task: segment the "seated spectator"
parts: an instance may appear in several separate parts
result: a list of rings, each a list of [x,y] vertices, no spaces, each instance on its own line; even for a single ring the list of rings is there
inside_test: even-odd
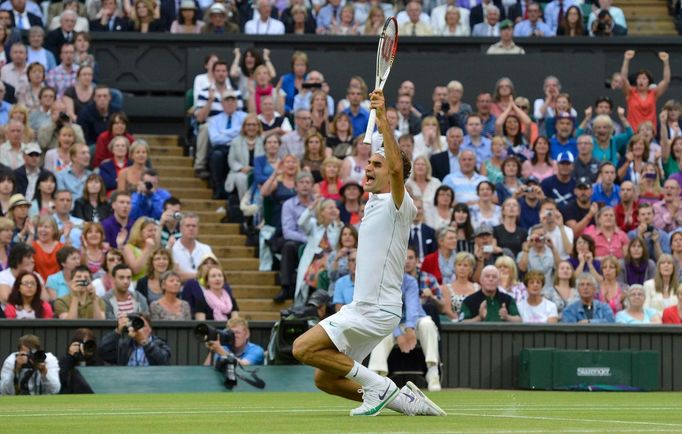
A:
[[[73,270],[69,284],[70,292],[66,295],[57,299],[54,304],[55,308],[55,315],[60,319],[96,319],[100,320],[105,319],[105,303],[95,292],[95,288],[91,280],[91,274],[86,266],[80,265]]]
[[[341,231],[338,246],[328,255],[326,268],[329,281],[328,292],[334,293],[335,284],[340,278],[349,274],[350,270],[350,253],[357,248],[358,234],[356,229],[352,226],[346,224]]]
[[[601,261],[595,258],[596,250],[596,246],[593,238],[589,235],[582,234],[577,237],[574,245],[571,257],[568,259],[575,271],[574,275],[576,277],[584,272],[592,274],[598,281],[601,280]]]
[[[581,235],[587,227],[595,224],[594,219],[599,209],[599,205],[591,200],[593,193],[592,184],[589,178],[585,177],[581,177],[576,180],[573,192],[574,198],[565,205],[562,210],[563,219],[565,223],[572,231],[577,236]]]
[[[10,250],[7,262],[9,267],[0,272],[0,303],[6,303],[11,292],[17,276],[22,272],[33,272],[35,264],[34,258],[35,250],[30,245],[23,243],[16,243]]]
[[[275,105],[274,98],[269,95],[262,95],[260,104],[261,110],[258,119],[264,132],[268,134],[268,139],[271,135],[275,135],[279,142],[279,137],[293,130],[287,117],[282,115],[277,111],[275,111]]]
[[[117,329],[103,336],[99,351],[101,358],[109,364],[121,366],[150,366],[169,365],[171,358],[171,350],[168,344],[162,339],[154,335],[148,313],[143,313],[138,316],[144,323],[144,327],[137,330],[133,327],[130,319],[124,315],[118,317]]]
[[[587,36],[588,32],[584,25],[584,21],[580,7],[576,5],[572,5],[567,9],[564,17],[557,30],[557,36],[565,36],[574,37]]]
[[[228,166],[227,162],[231,143],[238,137],[242,130],[242,124],[246,121],[247,114],[237,110],[237,93],[229,90],[223,93],[222,106],[223,112],[215,115],[209,119],[208,134],[212,146],[210,156],[211,179],[216,195],[215,199],[227,199],[226,193],[223,193],[225,180],[228,173]]]
[[[81,255],[80,251],[70,246],[65,246],[57,251],[56,259],[61,271],[49,275],[46,281],[46,290],[49,294],[49,300],[53,301],[59,298],[66,296],[69,292],[69,283],[75,268],[81,264]]]
[[[138,139],[130,145],[129,156],[132,164],[124,168],[119,172],[117,180],[117,190],[122,191],[127,191],[131,193],[141,188],[143,176],[147,167],[150,149],[148,144],[145,140]]]
[[[36,335],[22,335],[18,341],[18,351],[11,354],[4,360],[0,377],[0,395],[46,395],[59,393],[60,387],[58,359],[50,352],[46,352],[46,359],[44,363],[31,363],[30,355],[42,349],[41,341]]]
[[[527,238],[527,230],[519,226],[518,222],[520,214],[520,207],[518,202],[513,196],[504,201],[501,207],[501,223],[493,228],[493,234],[499,247],[508,249],[516,256],[522,250],[523,244]]]
[[[202,321],[206,320],[206,312],[208,308],[203,294],[203,290],[206,285],[206,276],[208,268],[215,265],[222,269],[218,260],[212,252],[204,256],[198,265],[196,274],[196,278],[187,280],[183,286],[182,293],[182,299],[189,303],[191,310],[192,318],[198,321]]]
[[[119,249],[113,248],[104,252],[103,259],[101,266],[101,270],[105,273],[100,275],[100,277],[93,280],[93,286],[95,287],[96,293],[99,297],[103,297],[107,293],[114,289],[113,270],[114,266],[123,263],[123,254]],[[128,290],[132,292],[136,288],[132,282]]]
[[[465,298],[462,303],[461,312],[461,317],[464,322],[495,322],[499,321],[512,322],[521,322],[516,303],[512,297],[498,290],[499,273],[494,266],[485,266],[481,272],[481,277],[480,281],[481,289],[473,294]]]
[[[50,46],[47,41],[44,48],[43,44],[45,41],[45,31],[42,27],[34,26],[30,28],[28,35],[29,46],[27,48],[27,62],[29,65],[28,76],[29,82],[31,82],[30,67],[33,63],[38,63],[43,67],[42,74],[43,81],[44,81],[46,71],[49,71],[53,69],[57,66],[56,57],[60,52],[53,53]],[[16,90],[18,94],[19,89]]]
[[[495,261],[495,265],[498,269],[500,277],[498,289],[512,296],[518,304],[528,297],[527,289],[523,282],[519,282],[518,270],[517,266],[513,258],[505,255],[500,257]]]
[[[514,37],[551,37],[555,36],[556,30],[553,30],[541,20],[542,13],[540,5],[538,3],[530,2],[526,4],[526,12],[527,18],[517,23],[514,27]]]
[[[8,268],[8,259],[10,250],[10,246],[12,242],[12,238],[14,230],[14,224],[12,220],[8,218],[4,217],[0,217],[0,272]]]
[[[451,173],[443,179],[443,185],[448,187],[457,192],[457,203],[471,204],[477,202],[476,190],[481,181],[487,181],[487,178],[475,172],[476,164],[476,155],[474,151],[470,150],[462,150],[459,156],[460,172]]]
[[[433,116],[426,116],[421,123],[421,132],[414,137],[414,145],[413,158],[424,155],[427,158],[434,154],[447,149],[447,141],[445,136],[440,134],[438,120]]]
[[[434,24],[435,12],[439,7],[434,8],[431,13],[432,25],[435,33],[441,36],[446,36],[465,37],[470,36],[471,29],[468,24],[469,11],[464,8],[460,8],[453,5],[448,5],[442,20],[436,24]],[[466,10],[466,14],[462,13]]]
[[[65,39],[72,40],[77,38],[69,32],[89,32],[89,22],[84,13],[80,17],[79,14],[86,9],[83,4],[75,0],[65,0],[57,4],[53,3],[48,16],[53,15],[47,27],[51,31],[56,30],[60,30]]]
[[[530,148],[533,152],[532,158],[523,162],[522,167],[522,173],[525,178],[534,177],[541,181],[543,181],[557,172],[556,162],[551,160],[550,147],[549,140],[544,136],[538,136]]]
[[[365,167],[369,164],[369,160],[372,154],[371,145],[364,143],[362,135],[354,140],[352,154],[344,159],[341,167],[340,174],[342,182],[354,181],[360,184],[364,184],[365,172]]]
[[[145,297],[134,290],[130,291],[132,281],[132,271],[130,267],[124,263],[114,265],[112,274],[114,285],[113,290],[106,293],[102,298],[106,307],[106,319],[119,319],[131,314],[149,314],[149,308]]]
[[[115,32],[128,31],[130,26],[128,19],[123,14],[120,7],[117,6],[117,0],[101,0],[101,9],[92,13],[95,15],[90,15],[90,21],[89,23],[90,31]]]
[[[80,30],[76,35],[74,39],[75,40],[74,44],[76,49],[74,57],[74,63],[79,66],[79,69],[85,66],[97,67],[93,54],[89,53],[91,38],[90,34],[83,30]],[[76,27],[78,28],[78,23]]]
[[[165,271],[159,278],[162,293],[162,297],[150,303],[150,310],[152,319],[159,320],[182,320],[187,321],[191,320],[191,310],[189,304],[185,301],[179,298],[181,287],[181,282],[180,277],[176,272],[172,271]]]
[[[83,108],[93,100],[95,86],[93,82],[94,74],[94,68],[89,65],[85,65],[78,68],[76,76],[76,80],[74,84],[65,89],[62,98],[66,106],[66,112],[72,120],[77,120],[77,116]]]
[[[424,355],[427,368],[426,378],[429,391],[441,391],[439,372],[438,330],[431,317],[426,314],[420,304],[418,281],[413,277],[404,273],[401,287],[404,309],[400,323],[391,335],[385,337],[371,352],[368,368],[383,376],[388,375],[388,358],[394,345],[397,344],[401,352],[405,354],[410,353],[416,346],[418,341],[421,345]]]
[[[471,223],[475,231],[481,224],[486,224],[492,227],[499,225],[501,220],[501,207],[493,203],[495,189],[494,184],[486,179],[480,182],[476,188],[476,195],[478,196],[478,200],[473,203],[470,203],[469,207],[471,215]]]
[[[556,168],[557,170],[555,174],[545,178],[541,183],[541,187],[546,197],[551,199],[555,202],[555,207],[562,207],[567,206],[572,199],[576,188],[576,181],[572,177],[574,156],[569,152],[562,152],[557,155]]]
[[[5,216],[9,217],[9,203],[15,189],[16,185],[16,179],[12,170],[11,169],[0,166],[0,216]]]
[[[85,143],[84,133],[80,125],[73,123],[66,113],[66,105],[59,99],[52,103],[48,119],[42,125],[38,131],[38,142],[43,150],[57,148],[59,145],[59,135],[63,127],[66,126],[73,128],[75,140],[80,143]]]
[[[625,324],[658,324],[662,323],[661,314],[651,307],[645,307],[646,293],[642,285],[636,284],[630,287],[626,295],[627,304],[627,308],[617,313],[615,317],[615,322]]]
[[[542,271],[530,270],[525,277],[525,286],[527,289],[528,298],[518,303],[518,308],[523,323],[544,323],[553,324],[558,322],[559,318],[559,314],[555,303],[543,297],[543,289],[545,286],[545,276]]]
[[[230,69],[230,77],[235,80],[238,80],[238,87],[241,94],[246,99],[250,98],[250,89],[255,80],[255,76],[256,68],[262,65],[266,66],[270,77],[276,77],[276,71],[270,60],[270,49],[263,49],[262,54],[260,50],[253,48],[246,49],[243,56],[239,48],[233,49],[234,59]]]
[[[670,239],[670,235],[665,231],[653,226],[654,218],[654,208],[648,203],[641,203],[637,210],[637,227],[628,232],[628,236],[631,240],[637,237],[641,237],[646,243],[645,249],[648,253],[649,257],[655,260],[662,254],[671,252]]]
[[[51,275],[59,271],[60,266],[57,260],[57,253],[64,245],[59,242],[60,235],[59,230],[55,221],[51,216],[40,216],[36,224],[37,237],[33,244],[35,251],[35,271],[41,276],[44,282]]]
[[[523,184],[526,186],[521,189],[519,202],[521,210],[520,221],[520,226],[526,229],[540,223],[540,215],[541,201],[545,198],[539,181],[536,177],[532,176],[524,179]]]
[[[484,6],[485,16],[485,20],[482,22],[474,25],[472,29],[471,35],[475,37],[497,37],[501,35],[500,30],[502,30],[502,26],[500,22],[500,10],[494,4],[489,4]],[[505,29],[509,27],[513,28],[513,23],[504,20]]]
[[[558,265],[552,284],[548,285],[544,284],[543,293],[544,297],[552,302],[557,306],[557,311],[560,318],[563,311],[566,306],[578,300],[579,296],[575,283],[576,275],[573,267],[569,261],[563,260]],[[602,280],[600,276],[595,280],[597,281]]]
[[[104,159],[97,169],[102,177],[107,195],[118,188],[118,182],[117,180],[120,173],[124,168],[129,167],[132,163],[128,158],[128,150],[130,143],[125,136],[117,136],[110,140],[108,147],[113,155],[111,159]]]
[[[21,242],[32,244],[35,237],[35,227],[32,220],[29,218],[28,214],[29,202],[20,194],[15,194],[10,198],[8,216],[14,222],[14,230],[12,239],[12,243]]]
[[[70,42],[66,42],[61,46],[60,53],[60,64],[52,70],[48,71],[46,79],[47,85],[56,89],[58,98],[61,98],[67,88],[75,85],[78,66],[74,64],[75,46]]]
[[[85,140],[88,145],[92,145],[96,143],[98,137],[102,132],[106,131],[110,121],[110,116],[116,111],[111,103],[111,92],[109,87],[104,85],[96,85],[94,93],[93,101],[84,106],[77,115],[77,122],[83,129]]]
[[[606,256],[612,255],[619,259],[623,258],[629,240],[627,236],[616,224],[615,214],[613,208],[606,206],[599,210],[596,220],[597,224],[588,227],[584,232],[585,235],[589,235],[594,239],[596,248],[596,258],[601,259]]]
[[[101,222],[105,232],[105,241],[112,247],[116,248],[124,245],[128,238],[128,234],[134,222],[129,216],[131,211],[131,202],[129,193],[121,191],[115,191],[111,196],[110,201],[112,205],[113,214]]]
[[[627,27],[623,11],[619,8],[611,6],[612,0],[599,0],[600,9],[594,9],[590,15],[588,21],[588,26],[591,36],[605,37],[616,36],[623,36],[627,35]],[[624,74],[626,77],[628,74]]]
[[[159,32],[165,31],[163,23],[157,16],[158,12],[156,3],[150,0],[137,0],[134,5],[132,13],[130,14],[131,22],[130,31],[135,31],[140,33]]]
[[[231,330],[234,335],[234,343],[231,345],[222,346],[219,339],[215,341],[210,341],[206,343],[207,348],[213,353],[215,362],[229,354],[235,357],[237,361],[241,366],[261,365],[264,363],[264,349],[256,344],[249,342],[250,334],[248,323],[245,319],[239,318],[231,318],[227,323],[227,328]],[[207,358],[205,364],[211,364],[211,352]]]
[[[436,251],[436,234],[435,230],[424,222],[424,209],[422,199],[414,197],[413,202],[417,209],[417,212],[412,222],[410,233],[410,237],[408,241],[408,246],[412,246],[417,254],[419,263],[421,264],[425,256]],[[343,221],[343,211],[341,217]],[[358,226],[361,221],[358,221]]]
[[[607,304],[595,299],[598,284],[595,278],[589,274],[583,273],[576,279],[576,283],[580,300],[568,305],[564,310],[562,315],[561,322],[566,323],[588,324],[589,323],[614,323],[614,315],[611,307]]]
[[[174,266],[170,251],[163,248],[158,248],[149,256],[145,269],[145,276],[136,281],[135,290],[145,297],[150,305],[155,301],[163,297],[161,276],[168,271],[172,271]]]
[[[301,164],[304,171],[312,172],[315,181],[322,181],[321,170],[321,165],[325,158],[326,149],[325,149],[323,136],[319,133],[315,132],[309,134],[304,141],[304,156]]]
[[[209,265],[205,271],[205,287],[203,287],[203,295],[206,306],[204,312],[207,320],[218,320],[222,321],[231,318],[237,318],[239,315],[239,309],[230,287],[226,280],[224,273],[220,267],[216,265]],[[201,311],[198,307],[197,312]]]
[[[209,19],[207,24],[202,31],[205,34],[220,34],[239,33],[239,27],[234,23],[227,20],[227,11],[225,7],[222,3],[213,3],[208,10]]]
[[[86,394],[93,393],[92,389],[82,376],[77,368],[79,366],[101,366],[103,364],[96,351],[92,352],[92,343],[96,349],[96,335],[91,329],[85,328],[80,328],[75,330],[69,342],[66,354],[59,359],[61,389],[59,394]]]
[[[679,285],[676,291],[678,301],[676,305],[672,305],[664,309],[662,316],[662,320],[663,324],[682,324],[682,312],[682,285]]]
[[[199,19],[199,12],[195,3],[193,0],[185,0],[181,1],[177,17],[171,24],[170,33],[179,34],[198,34],[202,33],[205,23]]]
[[[24,164],[22,151],[26,144],[22,142],[23,139],[24,127],[23,123],[17,120],[10,120],[7,126],[5,133],[6,141],[0,145],[0,164],[10,168],[11,170],[15,170]]]
[[[17,89],[28,82],[28,77],[26,76],[27,68],[27,49],[19,40],[11,45],[10,52],[10,56],[11,62],[6,63],[0,70],[0,80],[16,89]]]
[[[70,214],[72,207],[72,200],[71,193],[67,190],[58,190],[55,195],[54,208],[50,214],[56,222],[61,235],[59,241],[64,244],[70,243],[70,245],[76,248],[80,248],[83,223],[83,220]]]
[[[272,6],[268,0],[258,0],[256,3],[256,8],[258,12],[258,17],[254,13],[254,18],[245,23],[244,34],[255,35],[281,35],[285,33],[285,27],[283,23],[277,19],[271,17]]]
[[[667,179],[664,184],[664,195],[661,201],[654,203],[654,220],[653,225],[657,228],[668,232],[672,232],[682,225],[682,206],[680,206],[680,198],[681,188],[679,183],[673,179]]]
[[[635,285],[642,285],[646,281],[654,278],[656,267],[655,262],[649,258],[649,252],[647,251],[646,242],[643,238],[637,237],[630,239],[627,248],[624,258],[619,262],[621,272],[617,279],[630,286]]]
[[[56,176],[59,189],[71,191],[73,200],[78,200],[83,194],[87,180],[92,173],[88,168],[89,167],[91,158],[88,146],[82,143],[75,143],[69,150],[69,155],[71,162],[69,167],[63,170],[58,172]]]
[[[340,160],[333,156],[325,158],[321,163],[320,170],[321,179],[314,187],[314,192],[322,198],[336,200],[341,200],[341,189],[343,188],[344,182],[341,177],[341,173],[343,164]],[[311,172],[305,171],[306,173],[310,173],[314,180],[316,179]],[[348,182],[355,183],[359,182],[355,180],[349,180]]]
[[[521,174],[521,162],[514,156],[509,156],[502,161],[501,168],[502,180],[496,184],[496,195],[498,204],[504,204],[505,201],[510,198],[516,198],[523,193],[524,186],[522,184],[520,180]]]
[[[349,116],[346,113],[342,112],[336,115],[331,122],[326,141],[326,146],[332,150],[332,155],[339,159],[345,159],[352,151],[352,145],[353,131]]]
[[[553,274],[561,259],[557,249],[553,241],[547,234],[543,225],[536,225],[529,229],[528,237],[521,252],[516,257],[519,269],[523,272],[534,270],[545,273],[545,280],[550,282],[553,278]]]
[[[438,250],[425,256],[420,270],[432,274],[437,280],[439,284],[450,284],[455,278],[455,267],[457,239],[457,229],[447,226],[437,230],[437,236]]]
[[[638,195],[635,184],[631,181],[623,181],[621,185],[620,196],[620,203],[615,208],[617,224],[626,233],[636,228],[637,224]]]
[[[172,196],[166,189],[158,187],[159,180],[157,171],[150,168],[144,170],[141,182],[137,186],[137,190],[132,195],[131,205],[132,209],[130,218],[135,219],[142,217],[147,217],[155,220],[159,220],[163,212],[163,206],[166,200]]]
[[[107,200],[105,186],[102,177],[95,173],[91,173],[87,178],[83,188],[83,192],[80,198],[76,200],[72,214],[77,217],[85,221],[98,223],[108,217],[112,214],[112,210]]]
[[[128,131],[129,123],[127,116],[122,112],[117,112],[110,116],[107,130],[100,133],[97,139],[95,147],[95,155],[93,163],[93,167],[98,167],[107,159],[114,159],[114,153],[111,142],[118,137],[125,137],[128,141],[128,146],[135,141],[134,136]],[[127,148],[126,149],[126,158],[128,157]]]
[[[460,252],[455,255],[454,272],[454,279],[448,284],[443,284],[442,288],[443,310],[443,314],[447,315],[454,323],[462,319],[462,304],[465,299],[480,289],[480,286],[470,280],[473,276],[476,261],[472,254],[467,252]],[[425,272],[422,268],[421,273]]]
[[[63,10],[59,12],[59,16],[50,19],[49,15],[45,26],[50,30],[45,39],[45,46],[50,52],[54,59],[59,56],[62,45],[66,42],[73,42],[75,27],[78,20],[79,2],[71,0],[60,2]],[[89,27],[86,18],[80,18],[82,26],[85,20],[85,29],[78,31],[87,31]],[[42,46],[42,40],[45,36],[44,32],[40,32]],[[46,66],[47,69],[53,69]]]
[[[543,199],[540,210],[540,217],[541,223],[545,230],[545,237],[551,239],[552,243],[561,259],[568,259],[573,249],[573,244],[574,234],[570,227],[563,225],[563,216],[552,199]]]
[[[184,281],[196,278],[197,272],[197,266],[206,254],[212,253],[212,249],[209,245],[199,242],[197,238],[199,231],[199,217],[193,213],[184,213],[180,222],[180,228],[181,236],[174,244],[172,248],[172,256],[174,261],[177,265],[177,270]]]
[[[4,309],[4,314],[7,319],[53,319],[53,312],[50,303],[42,300],[42,284],[40,279],[34,273],[23,271],[17,276]]]
[[[105,254],[108,249],[107,245],[105,249],[104,241],[105,237],[103,226],[99,223],[91,222],[83,222],[82,249],[83,262],[90,270],[95,280],[101,277],[107,272],[103,268],[105,261]]]
[[[145,217],[141,217],[136,220],[131,229],[127,244],[123,247],[124,263],[128,265],[132,271],[132,281],[135,282],[147,274],[146,266],[152,254],[159,246],[159,238],[158,225],[156,221]]]
[[[39,133],[42,127],[51,122],[51,111],[56,98],[56,93],[55,89],[44,86],[41,85],[37,97],[37,103],[34,104],[29,115],[29,124],[33,130]],[[34,66],[30,74],[31,80],[36,77],[40,68]],[[33,99],[32,94],[27,94],[29,99]],[[0,112],[2,111],[0,107]]]
[[[176,241],[181,237],[180,229],[180,220],[182,217],[182,204],[178,198],[171,196],[163,202],[163,212],[160,217],[159,224],[161,232],[160,241],[162,246],[170,250]]]
[[[346,252],[343,258],[346,263],[346,273],[334,282],[334,289],[332,303],[336,312],[338,312],[343,306],[352,303],[355,286],[355,276],[357,252],[356,248],[352,248],[348,249],[344,248]]]
[[[69,125],[63,125],[58,132],[57,147],[48,150],[45,154],[45,160],[44,165],[45,169],[55,174],[57,174],[68,169],[71,164],[71,151],[76,139],[75,129]]]
[[[15,104],[11,109],[9,113],[9,120],[16,120],[22,123],[23,127],[22,140],[23,143],[28,143],[34,141],[36,137],[35,132],[31,128],[28,121],[29,113],[27,108],[20,104]]]
[[[623,309],[623,302],[628,288],[626,284],[618,280],[619,274],[622,273],[620,261],[612,256],[608,256],[602,259],[602,278],[600,282],[600,287],[598,292],[594,297],[610,306],[613,311],[614,315],[618,312]]]
[[[457,252],[465,251],[473,254],[475,245],[474,239],[474,230],[471,221],[471,215],[468,206],[462,203],[459,203],[454,206],[449,226],[456,228],[457,232]]]
[[[24,164],[14,171],[16,182],[16,191],[24,196],[29,203],[33,200],[38,180],[47,171],[40,167],[40,161],[41,151],[40,147],[37,143],[33,142],[25,146],[23,150]]]
[[[45,67],[40,63],[34,62],[29,64],[27,71],[28,80],[26,83],[22,83],[22,87],[16,90],[17,103],[27,108],[31,113],[36,110],[39,110],[41,106],[40,93],[45,86]],[[31,122],[31,128],[37,131],[37,128],[33,128],[33,122]],[[51,55],[52,54],[46,51],[46,53]]]
[[[614,207],[620,203],[620,185],[615,184],[616,178],[616,170],[615,165],[609,162],[600,164],[599,177],[600,182],[595,183],[592,199],[593,202],[600,203],[609,207]]]
[[[316,34],[316,20],[312,13],[308,12],[305,2],[298,0],[292,1],[290,6],[283,10],[280,18],[284,24],[285,28],[285,33],[290,34]],[[378,35],[377,31],[374,35]]]
[[[240,134],[231,141],[227,160],[229,167],[229,172],[224,182],[225,192],[230,193],[236,191],[240,200],[247,191],[249,182],[248,179],[252,175],[253,167],[253,158],[264,155],[262,131],[260,124],[255,115],[252,114],[247,116],[243,121]]]
[[[502,165],[507,153],[507,147],[503,138],[499,136],[495,136],[491,141],[491,150],[492,154],[490,159],[484,161],[480,168],[481,175],[485,176],[492,183],[493,187],[502,181],[504,177],[502,173]],[[493,192],[495,192],[495,188],[493,188]]]
[[[656,266],[656,273],[653,279],[647,280],[644,284],[646,295],[645,307],[649,307],[654,308],[660,315],[667,308],[677,304],[676,290],[679,280],[679,268],[671,255],[665,254],[659,257]]]

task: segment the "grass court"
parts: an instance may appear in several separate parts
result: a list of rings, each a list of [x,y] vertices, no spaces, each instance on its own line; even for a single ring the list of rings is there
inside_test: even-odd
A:
[[[677,393],[606,393],[453,390],[430,394],[431,398],[449,413],[448,417],[406,417],[385,409],[378,417],[349,417],[348,412],[354,404],[320,393],[241,393],[99,395],[22,397],[0,397],[0,424],[3,433],[117,433],[235,433],[248,432],[267,433],[310,432],[320,433],[381,432],[521,433],[681,433],[682,429],[681,395]]]

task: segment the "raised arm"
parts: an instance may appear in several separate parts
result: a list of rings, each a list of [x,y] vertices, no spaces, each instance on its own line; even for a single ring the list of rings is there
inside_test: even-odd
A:
[[[623,79],[623,83],[622,90],[626,97],[629,93],[631,88],[628,77],[629,75],[629,64],[631,60],[635,57],[635,50],[627,50],[624,54],[623,62],[621,68],[620,73]]]
[[[661,157],[663,162],[667,161],[670,155],[671,148],[671,144],[669,139],[668,120],[668,111],[664,109],[659,115],[659,119],[660,123],[659,127],[660,135]]]
[[[656,88],[655,93],[657,99],[661,97],[667,90],[669,86],[671,79],[671,71],[669,59],[669,54],[666,52],[659,52],[658,57],[662,61],[663,65],[663,78],[658,84]]]
[[[385,154],[389,172],[392,195],[396,208],[400,208],[403,202],[405,190],[403,174],[403,166],[400,151],[392,130],[387,120],[384,96],[382,90],[377,89],[370,94],[371,107],[376,110],[376,118],[378,129],[383,137]]]
[[[496,120],[495,123],[495,134],[498,135],[502,136],[503,135],[503,131],[504,123],[505,123],[508,116],[511,112],[513,104],[513,101],[512,104],[509,104],[506,109],[502,112]]]

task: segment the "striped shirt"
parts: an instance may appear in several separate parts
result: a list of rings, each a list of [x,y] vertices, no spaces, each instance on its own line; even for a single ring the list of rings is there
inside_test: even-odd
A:
[[[210,118],[223,112],[221,101],[222,97],[221,93],[216,92],[213,99],[208,117]],[[208,102],[209,93],[211,86],[209,86],[202,89],[196,97],[197,102],[194,110],[198,111],[204,107]],[[226,89],[237,93],[237,110],[244,110],[244,101],[242,93],[228,82],[226,82]]]
[[[135,308],[134,304],[133,299],[129,292],[125,301],[120,301],[116,300],[118,307],[118,311],[119,315],[126,315],[131,314],[135,312]]]
[[[477,189],[478,184],[483,181],[487,181],[487,178],[479,174],[474,172],[470,178],[462,174],[452,173],[446,176],[443,181],[443,184],[453,189],[455,193],[455,203],[466,203],[478,200]]]

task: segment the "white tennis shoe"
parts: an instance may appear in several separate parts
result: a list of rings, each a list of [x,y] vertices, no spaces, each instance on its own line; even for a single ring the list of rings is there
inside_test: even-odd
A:
[[[421,391],[416,385],[409,380],[400,392],[400,407],[401,412],[409,416],[447,416],[447,413],[425,395]]]
[[[382,382],[376,386],[370,387],[363,387],[360,391],[363,395],[363,404],[349,412],[351,416],[376,416],[390,403],[399,395],[400,391],[393,381],[384,377]]]

